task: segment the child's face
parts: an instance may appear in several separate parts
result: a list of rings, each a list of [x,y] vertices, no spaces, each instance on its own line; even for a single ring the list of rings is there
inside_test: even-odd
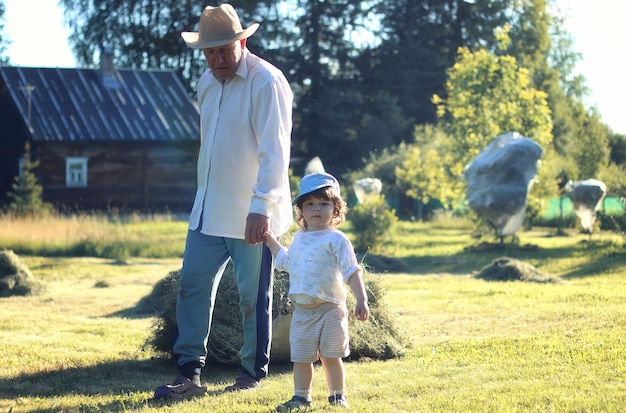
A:
[[[326,199],[312,196],[305,199],[302,204],[302,214],[307,224],[308,228],[313,230],[326,229],[330,227],[330,223],[334,214],[334,202]]]

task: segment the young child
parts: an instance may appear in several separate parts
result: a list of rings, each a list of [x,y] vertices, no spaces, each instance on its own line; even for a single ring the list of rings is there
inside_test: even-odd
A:
[[[290,328],[290,348],[293,367],[295,395],[289,400],[275,409],[281,412],[310,407],[312,398],[313,363],[320,359],[324,368],[329,394],[329,404],[348,408],[348,404],[345,392],[345,376],[342,358],[349,355],[347,296],[344,284],[348,284],[356,297],[355,318],[363,321],[369,318],[369,310],[367,296],[361,270],[352,246],[346,235],[335,227],[345,219],[346,204],[341,197],[339,184],[332,175],[325,173],[314,173],[301,178],[300,193],[295,199],[297,221],[301,229],[295,235],[289,249],[283,247],[270,232],[265,233],[265,242],[275,258],[275,267],[289,273],[289,296],[295,307]]]

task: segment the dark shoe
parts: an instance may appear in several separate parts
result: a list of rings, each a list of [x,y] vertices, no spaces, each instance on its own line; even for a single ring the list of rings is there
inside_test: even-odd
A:
[[[190,398],[204,394],[207,390],[207,386],[200,386],[184,376],[178,376],[172,384],[161,385],[154,391],[154,399],[185,399]]]
[[[303,397],[294,395],[290,400],[276,407],[276,412],[287,412],[295,410],[301,410],[299,409],[305,410],[312,407],[312,403]]]
[[[349,404],[348,404],[346,396],[341,394],[336,394],[338,395],[331,396],[328,398],[329,402],[332,406],[336,406],[345,408],[349,408]]]
[[[245,391],[253,391],[257,389],[260,385],[259,381],[253,377],[246,373],[243,373],[239,376],[238,376],[234,384],[226,387],[224,391],[226,392]]]

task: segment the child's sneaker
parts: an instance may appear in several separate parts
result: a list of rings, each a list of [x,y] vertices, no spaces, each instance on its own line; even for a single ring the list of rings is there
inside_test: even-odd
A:
[[[344,408],[349,408],[349,404],[348,404],[346,396],[341,394],[338,394],[331,396],[328,398],[329,402],[332,406],[336,406]]]
[[[294,395],[290,400],[276,407],[276,412],[286,412],[303,409],[304,410],[309,408],[312,406],[312,402],[303,397]]]

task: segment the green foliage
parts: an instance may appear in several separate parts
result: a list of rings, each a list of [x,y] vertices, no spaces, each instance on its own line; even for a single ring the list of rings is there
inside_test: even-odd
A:
[[[597,212],[597,220],[599,228],[606,231],[612,231],[617,233],[626,234],[626,214],[617,215],[613,214],[608,214],[601,210]]]
[[[403,157],[400,164],[394,169],[398,186],[405,189],[405,194],[426,204],[432,199],[438,200],[447,207],[451,207],[455,200],[454,193],[449,189],[453,186],[449,181],[451,177],[441,151],[442,145],[448,137],[441,128],[428,125],[416,127],[415,134],[415,143],[409,145],[403,153]]]
[[[177,72],[189,92],[193,92],[193,86],[206,67],[200,51],[186,47],[179,36],[183,30],[197,30],[197,22],[201,14],[203,3],[197,2],[162,0],[129,1],[107,0],[98,1],[95,7],[93,0],[59,0],[65,11],[64,17],[72,33],[69,39],[78,62],[87,67],[94,66],[103,46],[108,45],[114,49],[116,65],[123,67],[148,69],[159,68],[170,68]]]
[[[449,174],[450,191],[456,195],[458,200],[462,199],[463,184],[460,178],[464,169],[491,141],[502,133],[517,132],[537,142],[545,150],[541,165],[550,164],[551,160],[552,124],[546,94],[533,87],[529,71],[520,67],[514,57],[507,55],[496,55],[483,49],[473,52],[463,47],[454,66],[448,70],[447,100],[435,95],[432,100],[438,106],[438,114],[450,138],[445,141],[442,158]],[[540,168],[529,204],[531,206],[529,218],[535,216],[540,208],[538,197],[556,193],[556,176],[551,169]],[[506,26],[499,34],[504,45],[508,39]]]
[[[438,106],[438,114],[449,134],[455,138],[447,141],[447,151],[451,153],[456,173],[460,176],[462,169],[474,159],[494,138],[503,133],[516,132],[534,140],[545,149],[552,141],[550,111],[547,105],[545,93],[534,89],[527,70],[518,66],[516,60],[511,56],[498,56],[483,49],[474,52],[462,47],[459,51],[458,60],[448,72],[447,89],[447,100],[435,95],[432,100]]]
[[[581,176],[600,173],[605,166],[606,138],[593,113],[588,113],[583,101],[588,89],[575,68],[581,57],[573,48],[573,38],[564,28],[565,17],[556,13],[551,0],[440,1],[436,0],[340,0],[323,2],[306,0],[244,0],[234,3],[244,25],[261,21],[261,31],[249,39],[250,50],[283,69],[295,93],[293,156],[308,159],[318,155],[338,177],[362,169],[362,176],[372,176],[368,157],[371,152],[386,157],[410,140],[416,125],[434,124],[438,119],[446,123],[446,130],[459,145],[436,148],[437,154],[419,144],[420,158],[442,159],[446,176],[444,194],[428,194],[450,204],[463,198],[462,169],[491,139],[503,132],[516,131],[543,144],[553,140],[554,153],[565,157],[570,165],[581,164]],[[72,35],[70,39],[78,61],[85,66],[94,66],[101,45],[112,45],[117,65],[132,68],[166,68],[175,70],[190,94],[195,97],[195,84],[207,65],[200,51],[186,47],[180,37],[180,31],[195,30],[203,5],[220,3],[165,0],[126,1],[104,0],[61,0]],[[384,193],[395,197],[410,188],[398,188],[389,167],[376,177],[382,180]],[[466,79],[450,77],[450,68],[461,65]],[[448,97],[449,112],[441,119],[441,107]],[[473,58],[465,60],[456,52],[460,49]],[[546,123],[551,118],[553,139]],[[550,183],[544,178],[535,187]],[[585,149],[590,141],[594,147],[589,152]],[[432,96],[442,98],[434,106]],[[569,175],[576,180],[578,172]]]
[[[602,169],[596,178],[600,180],[607,186],[607,194],[620,197],[626,199],[626,164],[618,165],[614,163],[610,163],[607,167]]]
[[[609,135],[610,157],[610,161],[615,164],[620,165],[626,166],[626,135],[620,134],[612,133]]]
[[[398,219],[394,211],[389,208],[383,195],[368,197],[362,204],[352,207],[347,217],[351,224],[354,236],[353,243],[356,250],[363,251],[370,249],[377,251],[381,251],[384,242],[389,241],[394,233]]]
[[[565,17],[548,10],[549,0],[525,0],[518,3],[519,19],[514,25],[510,33],[512,41],[506,52],[516,57],[521,65],[529,70],[535,88],[548,94],[547,101],[551,111],[553,126],[553,143],[554,153],[564,158],[565,168],[556,173],[566,173],[570,179],[578,180],[598,177],[607,166],[610,151],[608,128],[601,121],[596,111],[587,109],[583,103],[583,99],[588,92],[584,79],[576,71],[576,64],[581,58],[580,54],[573,51],[573,40],[570,34],[563,29]]]
[[[0,0],[0,65],[5,64],[9,62],[9,58],[5,54],[8,43],[4,34],[4,28],[5,20],[4,15],[5,11],[5,7],[4,2]]]
[[[27,142],[24,155],[22,171],[21,175],[15,177],[12,189],[8,194],[8,205],[6,208],[7,212],[19,216],[29,216],[48,215],[52,210],[52,206],[44,202],[42,196],[43,192],[43,188],[38,182],[35,172],[38,162],[31,161],[30,154],[30,147]]]
[[[363,167],[346,173],[344,177],[349,184],[353,184],[357,180],[363,178],[377,178],[381,180],[382,184],[382,192],[387,198],[396,197],[406,190],[398,186],[395,170],[400,165],[401,165],[409,147],[406,143],[400,143],[399,145],[393,146],[370,152],[368,157],[362,160]]]

